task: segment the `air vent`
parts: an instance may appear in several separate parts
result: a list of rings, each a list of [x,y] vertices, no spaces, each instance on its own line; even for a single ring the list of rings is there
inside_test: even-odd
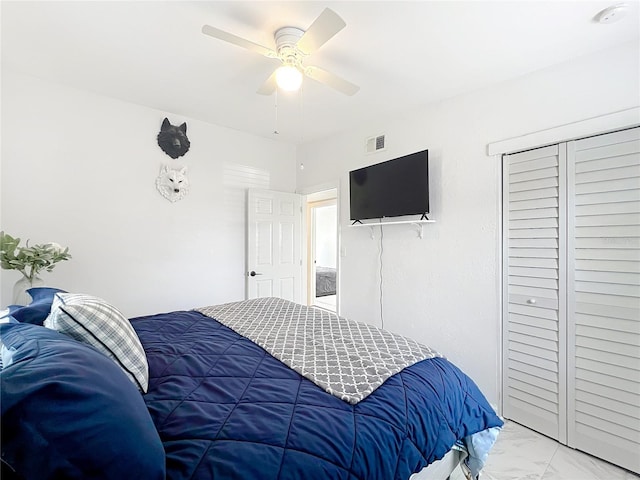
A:
[[[366,144],[365,149],[366,153],[374,153],[385,149],[385,135],[379,135],[377,136],[371,137],[366,140]]]

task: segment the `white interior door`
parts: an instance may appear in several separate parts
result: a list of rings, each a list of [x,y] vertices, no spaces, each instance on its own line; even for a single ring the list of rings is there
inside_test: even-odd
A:
[[[504,271],[503,294],[506,301],[503,307],[503,410],[504,416],[562,442],[566,442],[566,314],[564,295],[566,291],[566,272],[564,259],[566,255],[565,206],[567,193],[561,186],[566,177],[566,149],[556,145],[504,156],[503,225]]]
[[[568,359],[569,445],[597,456],[640,474],[640,127],[568,143],[569,152],[576,162],[570,164],[569,177],[569,291],[568,312],[569,326]]]
[[[580,450],[587,452],[640,474],[640,289],[640,128],[635,128],[504,156],[503,258],[504,264],[503,296],[505,300],[503,315],[503,412],[505,416]]]
[[[247,241],[247,298],[278,297],[299,303],[301,299],[302,269],[301,262],[301,196],[297,194],[265,190],[249,189],[247,205],[248,210]]]

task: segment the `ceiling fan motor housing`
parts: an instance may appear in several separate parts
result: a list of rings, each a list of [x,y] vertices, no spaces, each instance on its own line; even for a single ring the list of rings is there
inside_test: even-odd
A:
[[[276,49],[279,57],[285,65],[289,65],[301,68],[301,64],[304,56],[304,53],[297,47],[297,43],[305,32],[299,28],[293,27],[282,27],[276,31],[274,35],[276,44]]]

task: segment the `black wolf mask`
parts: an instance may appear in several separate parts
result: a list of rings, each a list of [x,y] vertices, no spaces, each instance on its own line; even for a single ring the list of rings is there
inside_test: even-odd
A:
[[[175,159],[186,154],[190,147],[190,142],[187,137],[186,133],[187,127],[186,122],[179,126],[171,125],[168,119],[164,118],[161,129],[157,137],[158,144],[163,151],[172,158]]]

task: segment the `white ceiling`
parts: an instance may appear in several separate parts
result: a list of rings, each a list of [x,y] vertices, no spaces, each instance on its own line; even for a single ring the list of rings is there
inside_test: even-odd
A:
[[[599,24],[592,19],[601,9],[618,2],[589,0],[573,1],[338,1],[328,2],[306,1],[166,1],[38,2],[2,0],[1,5],[2,67],[160,110],[176,123],[184,116],[283,141],[298,143],[320,138],[377,118],[383,119],[436,102],[629,41],[640,42],[639,0],[628,0],[629,15],[617,23]],[[277,65],[277,61],[201,34],[202,24],[208,24],[268,47],[274,47],[273,32],[284,25],[307,29],[326,6],[332,9],[348,24],[305,63],[320,66],[362,87],[352,98],[307,79],[300,94],[278,94],[276,122],[276,96],[266,97],[255,93]]]

